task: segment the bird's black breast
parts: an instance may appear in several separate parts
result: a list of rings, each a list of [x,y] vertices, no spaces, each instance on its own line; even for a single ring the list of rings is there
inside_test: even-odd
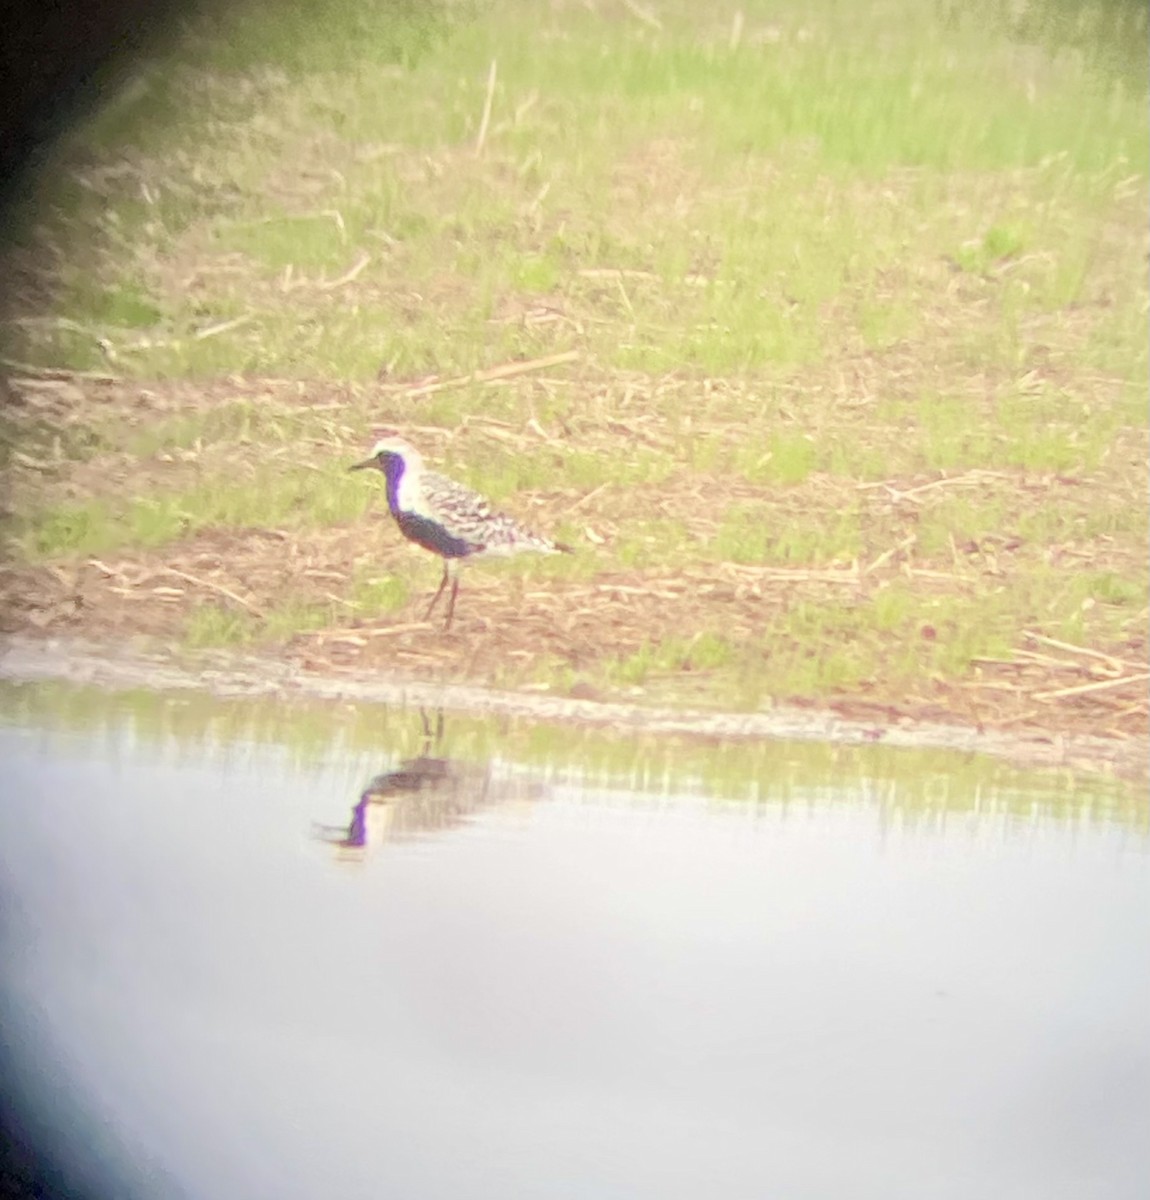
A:
[[[400,511],[398,496],[399,484],[406,468],[405,461],[400,454],[385,451],[379,456],[380,468],[385,477],[387,498],[390,512],[398,518]]]
[[[396,522],[405,537],[423,547],[446,558],[462,558],[474,553],[480,546],[453,536],[440,524],[431,519],[406,512],[397,512],[395,516]]]

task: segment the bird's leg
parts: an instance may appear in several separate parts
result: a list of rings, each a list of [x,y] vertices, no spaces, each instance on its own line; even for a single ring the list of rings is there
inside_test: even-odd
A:
[[[425,620],[429,618],[445,589],[449,579],[449,561],[445,557],[444,562],[444,572],[440,584],[427,609],[425,615]]]
[[[446,630],[450,628],[452,621],[456,599],[459,587],[459,578],[458,569],[452,573],[452,585],[444,628]]]

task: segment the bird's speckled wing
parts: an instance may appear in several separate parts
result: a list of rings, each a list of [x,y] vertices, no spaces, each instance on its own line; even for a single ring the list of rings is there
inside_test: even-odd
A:
[[[553,552],[559,548],[551,540],[531,532],[507,515],[493,512],[485,498],[465,486],[434,472],[425,472],[422,478],[422,498],[428,511],[425,515],[436,521],[452,536],[473,546],[475,553],[514,553],[525,550]]]

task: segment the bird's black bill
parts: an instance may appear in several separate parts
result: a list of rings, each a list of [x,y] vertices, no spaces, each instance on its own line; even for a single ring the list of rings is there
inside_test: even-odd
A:
[[[355,471],[372,468],[373,467],[378,467],[378,461],[374,458],[372,458],[352,465],[347,469],[350,471]]]

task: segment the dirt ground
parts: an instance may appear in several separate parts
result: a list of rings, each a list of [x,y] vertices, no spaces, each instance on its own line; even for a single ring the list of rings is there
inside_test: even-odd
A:
[[[115,646],[130,638],[151,648],[184,646],[189,615],[208,604],[243,617],[253,639],[245,645],[311,672],[378,671],[410,678],[518,687],[585,700],[625,698],[640,703],[715,706],[708,670],[691,668],[650,673],[639,687],[612,679],[602,666],[690,629],[722,629],[734,640],[753,640],[772,614],[800,597],[817,603],[866,594],[883,572],[900,572],[928,593],[955,586],[945,573],[909,565],[896,544],[875,571],[851,567],[796,572],[727,562],[654,569],[624,569],[604,555],[603,568],[583,579],[550,577],[543,565],[526,578],[472,567],[465,571],[455,626],[448,631],[422,613],[439,576],[436,561],[404,542],[379,506],[361,521],[295,528],[208,528],[154,550],[134,549],[21,562],[11,543],[0,568],[0,631],[24,636],[76,638]],[[875,723],[940,722],[1054,738],[1075,734],[1142,742],[1150,727],[1145,636],[1135,634],[1121,644],[1074,645],[1034,632],[1001,660],[975,660],[962,678],[925,677],[909,691],[875,679],[849,691],[813,696],[774,694],[767,680],[770,703],[805,706]],[[142,469],[111,453],[58,467],[18,451],[8,464],[9,519],[16,519],[20,504],[146,485]],[[80,395],[109,411],[139,407],[138,385],[43,377],[36,420],[52,421]],[[352,614],[347,583],[367,560],[412,580],[410,600],[400,611],[376,618]],[[333,618],[322,627],[276,636],[261,625],[288,595],[302,604],[329,605]],[[531,514],[545,530],[586,500],[585,490],[558,488],[531,496]],[[992,554],[979,554],[980,571],[1006,573]],[[686,501],[673,484],[664,489],[666,505]],[[918,632],[924,643],[946,632],[925,626]],[[874,500],[897,508],[898,495]]]

